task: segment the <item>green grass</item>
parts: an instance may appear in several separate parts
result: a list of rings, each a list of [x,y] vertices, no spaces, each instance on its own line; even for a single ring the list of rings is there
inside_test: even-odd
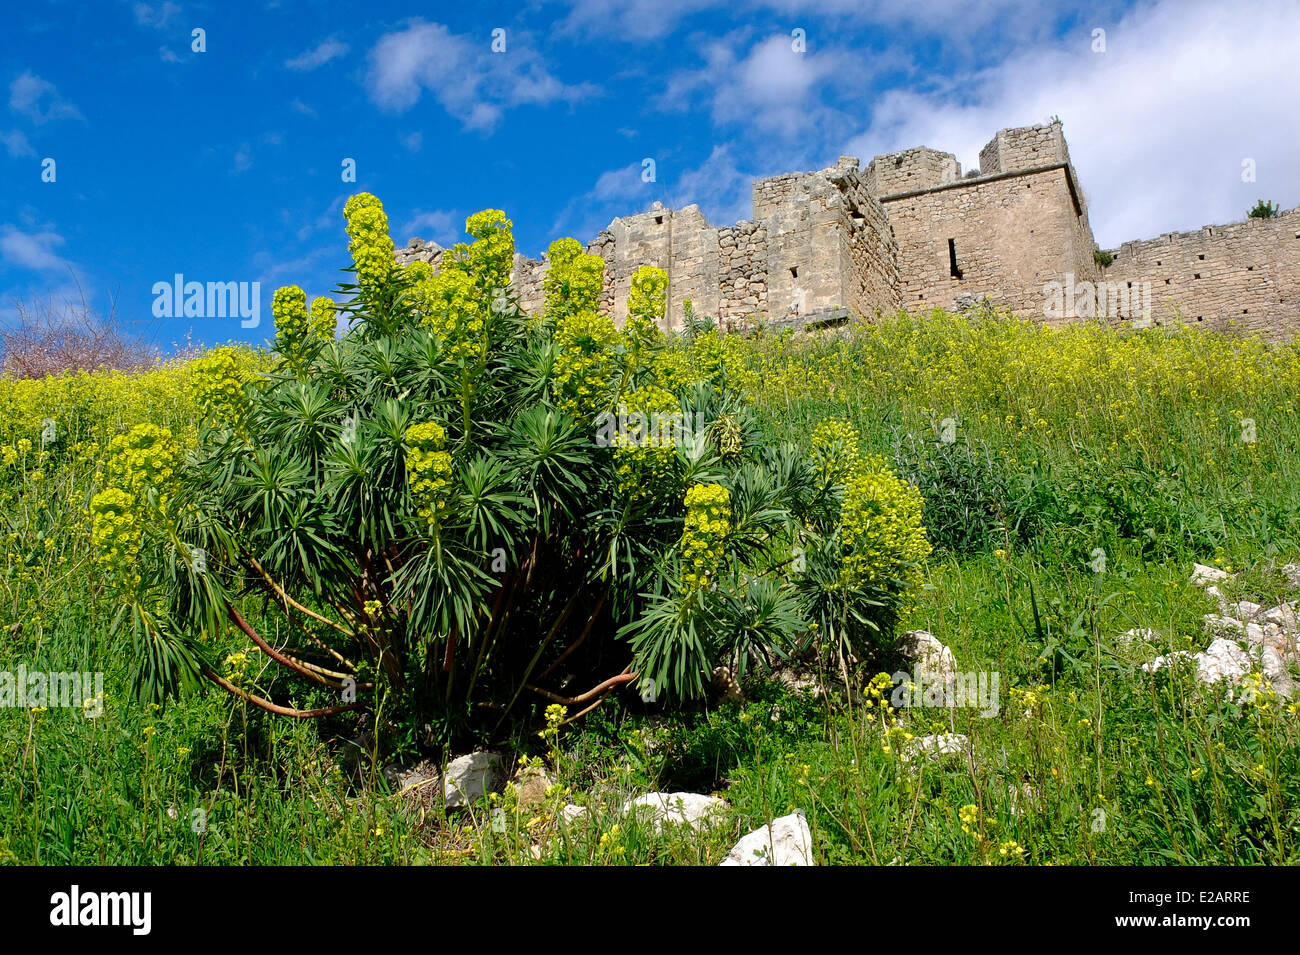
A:
[[[1300,719],[1286,701],[1230,699],[1179,671],[1146,676],[1135,667],[1159,653],[1207,646],[1201,617],[1217,608],[1189,579],[1193,560],[1243,571],[1224,591],[1268,605],[1290,594],[1277,565],[1300,558],[1300,424],[1291,409],[1297,383],[1295,350],[1188,332],[1172,335],[963,329],[947,317],[825,341],[769,339],[736,345],[736,355],[766,375],[755,410],[769,435],[801,441],[826,416],[848,417],[870,450],[886,454],[927,489],[936,549],[908,627],[928,629],[953,650],[960,670],[997,672],[1002,690],[1000,713],[910,708],[889,728],[874,700],[810,700],[771,685],[748,686],[746,703],[650,714],[616,699],[563,730],[555,754],[538,738],[518,740],[517,751],[551,761],[560,785],[544,805],[520,811],[508,796],[463,813],[415,812],[366,759],[351,773],[360,723],[293,724],[212,692],[157,709],[131,700],[129,642],[110,635],[111,613],[90,564],[81,514],[95,462],[68,462],[34,480],[31,465],[7,470],[1,507],[10,552],[0,594],[0,670],[104,670],[105,712],[95,720],[70,710],[0,709],[0,860],[25,864],[714,864],[743,833],[796,808],[805,810],[822,864],[1293,864],[1300,861]],[[624,798],[651,790],[718,793],[733,807],[721,824],[700,833],[664,831],[617,814]],[[975,758],[899,759],[907,739],[939,731],[967,735]],[[962,456],[936,442],[937,417],[959,413]],[[564,823],[557,810],[567,798],[591,807],[585,823]],[[1142,626],[1159,634],[1153,644],[1122,647],[1117,635]],[[1057,372],[1076,351],[1095,372],[1076,380]],[[1134,358],[1169,372],[1160,382],[1130,374]],[[1015,369],[1016,353],[1041,361],[1036,377]],[[1240,441],[1237,421],[1255,420],[1258,442]],[[854,683],[864,686],[883,660],[866,663]],[[1105,552],[1105,572],[1091,569],[1097,548]],[[272,624],[250,600],[249,619]],[[1032,409],[1047,424],[1026,426]]]

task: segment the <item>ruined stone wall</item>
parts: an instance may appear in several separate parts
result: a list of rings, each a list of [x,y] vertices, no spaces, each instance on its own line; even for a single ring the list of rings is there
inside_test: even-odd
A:
[[[756,316],[765,315],[769,312],[767,274],[768,237],[766,227],[753,221],[742,221],[731,227],[718,229],[718,257],[719,303],[716,319],[720,326],[732,330],[748,326]],[[702,309],[699,302],[692,302],[697,314],[710,314]]]
[[[864,175],[868,191],[877,196],[893,194],[933,187],[958,180],[961,175],[960,165],[953,154],[940,152],[926,147],[918,147],[875,157],[868,165]]]
[[[866,177],[857,171],[856,162],[849,169],[842,158],[838,172],[831,179],[841,193],[839,232],[841,247],[840,258],[847,265],[843,270],[843,304],[860,316],[868,318],[897,311],[901,304],[899,269],[899,249],[883,205],[869,193]]]
[[[773,176],[753,184],[753,219],[712,227],[694,204],[675,211],[656,203],[649,211],[616,219],[586,247],[607,263],[599,308],[622,325],[633,273],[645,264],[668,272],[668,328],[682,325],[685,300],[727,329],[743,329],[759,321],[800,323],[850,311],[866,317],[898,309],[950,308],[983,298],[1037,320],[1070,321],[1075,315],[1048,315],[1046,286],[1105,282],[1116,322],[1142,318],[1141,289],[1150,282],[1152,321],[1182,320],[1214,327],[1241,326],[1275,336],[1300,332],[1300,208],[1270,220],[1254,220],[1123,244],[1108,269],[1099,267],[1087,209],[1059,123],[1000,130],[980,153],[981,168],[963,177],[955,156],[925,147],[875,157],[863,170],[852,156],[820,171]],[[543,305],[542,281],[548,264],[516,255],[513,280],[522,308],[532,312]],[[438,268],[444,251],[436,244],[416,240],[396,254],[400,263],[421,259]]]
[[[1035,173],[980,177],[899,197],[880,197],[898,244],[898,268],[902,306],[912,312],[936,307],[949,308],[965,296],[983,297],[1030,317],[1043,318],[1044,284],[1064,281],[1068,272],[1084,280],[1096,273],[1091,236],[1068,166]]]
[[[1249,219],[1235,224],[1207,226],[1197,231],[1165,234],[1155,239],[1125,242],[1114,254],[1114,262],[1102,272],[1107,282],[1131,284],[1140,290],[1143,283],[1150,283],[1151,320],[1160,324],[1178,321],[1213,329],[1242,328],[1274,338],[1293,337],[1300,329],[1300,206],[1270,219]]]
[[[1022,170],[1069,161],[1068,152],[1060,123],[1055,122],[1050,124],[1000,130],[980,152],[980,175],[985,176]]]

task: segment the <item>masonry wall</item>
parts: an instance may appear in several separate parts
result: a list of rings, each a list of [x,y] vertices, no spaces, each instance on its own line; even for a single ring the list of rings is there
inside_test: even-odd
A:
[[[1068,167],[1062,166],[1047,171],[977,178],[902,196],[880,198],[898,245],[898,268],[902,306],[912,312],[936,307],[949,308],[965,296],[984,297],[1024,315],[1039,318],[1044,316],[1044,284],[1064,281],[1069,272],[1082,282],[1096,276],[1091,232]],[[953,258],[959,274],[953,275]]]
[[[1144,317],[1142,291],[1149,282],[1152,321],[1163,323],[1178,319],[1207,327],[1243,327],[1275,337],[1300,333],[1300,208],[1270,220],[1254,220],[1123,244],[1109,269],[1099,267],[1087,209],[1059,123],[1000,130],[980,152],[981,167],[964,177],[955,156],[924,146],[874,158],[863,170],[852,156],[820,171],[774,176],[753,184],[753,218],[717,228],[709,224],[696,205],[673,211],[657,203],[647,212],[617,218],[586,247],[607,263],[599,308],[622,325],[633,273],[643,264],[663,268],[668,275],[668,327],[681,327],[685,300],[727,329],[744,329],[761,320],[776,322],[841,315],[958,307],[982,297],[1032,319],[1071,321],[1072,315],[1047,318],[1045,286],[1105,282],[1116,324]],[[524,310],[541,308],[547,263],[517,255],[512,280]],[[420,259],[439,267],[443,251],[437,244],[414,240],[396,254],[400,263]]]
[[[1250,219],[1235,224],[1207,226],[1194,232],[1171,233],[1149,240],[1125,242],[1114,254],[1114,262],[1104,270],[1105,282],[1132,284],[1140,291],[1142,283],[1150,283],[1151,320],[1159,325],[1177,321],[1214,329],[1242,328],[1274,338],[1293,337],[1300,331],[1300,208],[1283,212],[1273,219]]]

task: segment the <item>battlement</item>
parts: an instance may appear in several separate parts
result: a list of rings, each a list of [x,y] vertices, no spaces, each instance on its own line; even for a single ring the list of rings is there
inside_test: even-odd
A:
[[[980,152],[980,174],[986,176],[1069,162],[1068,153],[1060,122],[1000,130]]]
[[[961,176],[960,164],[953,154],[942,152],[926,147],[917,147],[894,153],[877,156],[869,163],[865,175],[868,190],[874,196],[887,196],[940,185],[957,181]]]
[[[833,167],[764,178],[752,184],[753,218],[728,225],[712,226],[695,204],[674,211],[656,202],[648,210],[617,218],[586,246],[607,263],[600,308],[621,325],[633,274],[642,264],[656,266],[668,273],[668,328],[681,326],[687,302],[726,329],[744,329],[759,321],[802,329],[841,322],[844,316],[955,307],[984,299],[1024,315],[1056,322],[1062,317],[1045,307],[1044,288],[1154,287],[1150,308],[1104,316],[1118,323],[1140,319],[1202,321],[1212,326],[1244,325],[1278,337],[1300,329],[1300,212],[1122,245],[1109,268],[1103,267],[1059,120],[1047,124],[1001,129],[980,152],[980,168],[963,175],[955,155],[923,146],[875,157],[863,168],[856,157],[841,157]],[[516,256],[512,283],[524,309],[543,305],[542,283],[548,263]],[[400,262],[422,259],[438,267],[443,251],[435,244],[414,240],[397,254]]]

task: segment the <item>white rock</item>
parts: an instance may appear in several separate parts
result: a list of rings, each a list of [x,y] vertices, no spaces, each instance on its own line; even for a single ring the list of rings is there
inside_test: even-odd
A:
[[[1220,614],[1206,614],[1203,618],[1206,630],[1212,633],[1244,633],[1245,625],[1242,621],[1233,617]]]
[[[1195,662],[1198,656],[1182,650],[1159,656],[1150,662],[1141,666],[1142,670],[1148,673],[1153,673],[1163,668],[1174,665],[1176,661],[1185,660]]]
[[[1259,617],[1264,624],[1272,624],[1287,630],[1295,630],[1300,629],[1300,621],[1297,617],[1294,603],[1283,603],[1266,610]]]
[[[563,821],[567,823],[573,823],[585,818],[588,814],[587,807],[574,804],[565,804],[560,811],[560,815]]]
[[[623,814],[646,815],[652,819],[657,830],[667,823],[690,826],[696,828],[727,812],[728,804],[720,798],[701,794],[685,792],[667,793],[656,792],[640,796],[626,802],[623,807]]]
[[[970,743],[966,736],[958,734],[940,734],[921,737],[909,741],[903,755],[905,760],[914,755],[925,755],[936,757],[967,753],[970,749]]]
[[[1236,643],[1230,640],[1220,638],[1213,641],[1204,653],[1196,654],[1198,669],[1198,679],[1205,683],[1215,683],[1221,680],[1226,680],[1230,683],[1235,683],[1251,669],[1251,662],[1248,654]]]
[[[1194,562],[1193,574],[1190,583],[1199,586],[1205,586],[1231,577],[1228,573],[1220,569]]]
[[[945,699],[952,703],[955,699],[956,662],[952,651],[931,633],[924,630],[914,630],[903,634],[904,652],[915,661],[913,680],[924,687],[934,686],[942,684],[945,688]]]
[[[1260,652],[1261,669],[1264,676],[1269,682],[1280,697],[1289,699],[1293,694],[1294,688],[1292,676],[1285,657],[1278,649],[1266,645]]]
[[[448,767],[444,779],[444,797],[447,808],[456,808],[467,804],[501,787],[506,779],[501,756],[486,752],[475,752],[452,761]]]
[[[1291,563],[1281,567],[1280,571],[1287,577],[1291,587],[1294,589],[1300,589],[1300,564]]]
[[[774,820],[769,824],[744,836],[730,851],[720,866],[811,866],[816,864],[812,852],[812,838],[804,813],[798,809],[795,813]]]
[[[1263,608],[1259,604],[1249,601],[1244,600],[1230,606],[1231,615],[1243,621],[1253,620],[1260,613]]]
[[[1117,646],[1122,649],[1130,649],[1134,643],[1145,642],[1158,642],[1160,638],[1158,633],[1150,628],[1132,628],[1117,636],[1116,641]]]
[[[1206,595],[1212,597],[1216,602],[1219,607],[1221,613],[1227,614],[1229,609],[1229,603],[1226,597],[1216,585],[1210,584],[1203,589]]]

